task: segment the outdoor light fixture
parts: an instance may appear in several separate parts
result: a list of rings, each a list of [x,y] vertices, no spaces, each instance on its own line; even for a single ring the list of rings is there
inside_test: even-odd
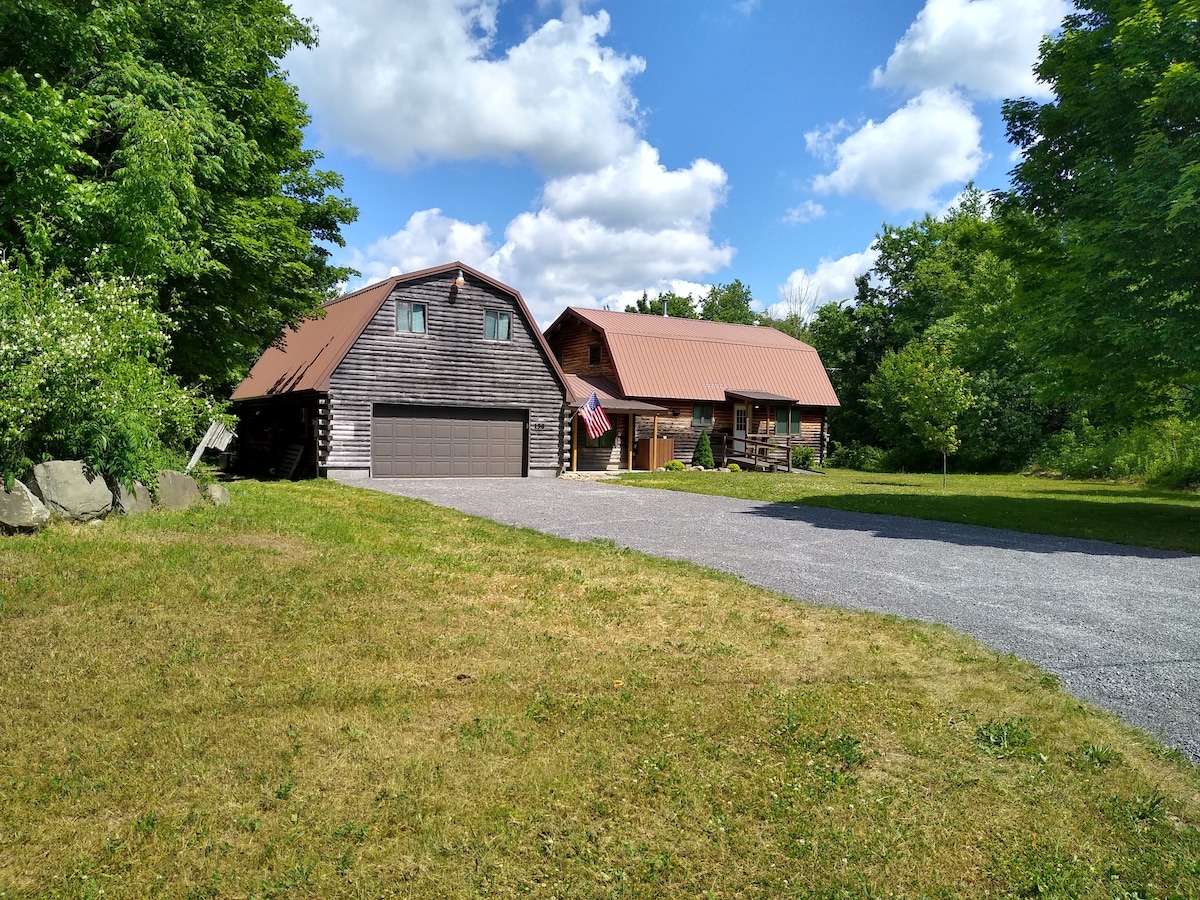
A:
[[[460,269],[454,282],[454,286],[457,288],[462,288],[465,284],[465,280],[464,275],[462,270]]]

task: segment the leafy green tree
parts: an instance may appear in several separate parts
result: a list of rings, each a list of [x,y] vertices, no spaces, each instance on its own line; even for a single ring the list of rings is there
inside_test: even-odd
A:
[[[337,195],[341,177],[315,168],[320,154],[302,147],[307,112],[278,65],[289,49],[314,43],[313,31],[279,0],[12,0],[0,5],[0,223],[0,251],[48,271],[64,270],[81,279],[120,275],[134,277],[154,290],[158,307],[178,324],[170,357],[173,370],[188,382],[206,382],[218,392],[237,380],[282,327],[314,313],[349,271],[331,265],[325,244],[341,244],[340,226],[354,219],[355,208]]]
[[[1019,247],[1025,293],[1025,339],[1043,365],[1042,389],[1053,398],[1083,398],[1089,410],[1124,420],[1154,418],[1173,408],[1200,415],[1200,177],[1200,46],[1196,0],[1076,0],[1076,12],[1066,18],[1061,34],[1044,42],[1036,73],[1055,93],[1052,101],[1013,100],[1003,106],[1009,135],[1024,155],[1014,171],[1005,224]]]
[[[712,469],[715,464],[713,453],[710,440],[706,431],[701,431],[700,435],[695,446],[692,459],[692,465],[696,466],[700,466],[706,469]]]
[[[1007,236],[991,216],[987,197],[973,187],[946,217],[928,217],[902,228],[885,225],[874,245],[879,257],[868,275],[858,279],[855,301],[824,305],[817,311],[808,339],[820,351],[842,405],[830,415],[830,432],[839,443],[889,447],[894,464],[926,466],[925,451],[906,428],[891,428],[869,398],[868,385],[886,356],[926,337],[947,348],[955,365],[972,373],[977,401],[960,421],[963,458],[976,470],[1010,470],[1024,466],[1062,419],[1059,409],[1044,404],[1037,396],[1033,381],[1038,363],[1021,344],[1015,324],[1018,284],[1013,265],[1005,257]]]
[[[715,284],[701,300],[699,317],[704,320],[740,324],[756,324],[758,318],[752,309],[754,299],[749,288],[739,280],[735,279],[731,284]]]
[[[690,296],[681,296],[671,292],[662,293],[652,300],[648,298],[648,294],[645,290],[635,305],[626,305],[625,311],[659,316],[663,315],[663,303],[667,304],[667,313],[670,317],[694,319],[698,318],[694,299]]]
[[[953,364],[949,350],[930,341],[913,341],[900,351],[887,353],[871,380],[868,390],[869,402],[881,412],[885,426],[896,432],[906,428],[929,450],[940,452],[942,459],[943,488],[946,484],[947,458],[961,446],[958,434],[959,421],[974,401],[969,389],[970,375]]]

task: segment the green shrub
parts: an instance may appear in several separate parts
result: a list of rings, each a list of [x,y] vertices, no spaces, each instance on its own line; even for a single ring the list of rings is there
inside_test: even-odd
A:
[[[803,446],[794,446],[791,451],[791,464],[793,468],[812,469],[816,463],[816,452],[811,447]]]
[[[741,472],[741,467],[736,463],[729,463],[728,470],[732,473]]]
[[[685,464],[681,461],[676,459],[672,459],[665,464],[665,469],[669,471],[681,471],[685,469]]]
[[[714,459],[710,440],[707,433],[702,430],[693,453],[692,461],[692,465],[710,469],[714,467]]]
[[[1200,421],[1175,417],[1126,429],[1105,429],[1094,426],[1083,416],[1077,416],[1068,427],[1051,438],[1035,461],[1042,468],[1078,478],[1141,478],[1171,487],[1200,487]]]
[[[178,462],[219,409],[196,391],[183,388],[166,370],[170,320],[155,309],[153,297],[135,281],[127,279],[69,282],[63,273],[47,277],[0,261],[0,404],[0,477],[7,481],[23,474],[32,463],[52,458],[81,459],[95,472],[129,485],[135,479],[151,485],[161,469]]]
[[[853,442],[843,445],[834,442],[833,447],[833,452],[826,457],[826,465],[833,467],[852,469],[862,471],[879,471],[883,468],[885,454],[882,450],[876,447]]]

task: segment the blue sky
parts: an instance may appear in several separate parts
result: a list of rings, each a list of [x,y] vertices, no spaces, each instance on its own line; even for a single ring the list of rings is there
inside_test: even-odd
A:
[[[284,62],[314,118],[308,139],[346,179],[346,192],[360,207],[360,219],[344,231],[348,246],[336,256],[364,273],[352,286],[459,258],[520,290],[543,325],[568,305],[622,307],[644,291],[701,294],[708,285],[742,279],[763,308],[787,301],[828,302],[851,296],[853,277],[871,265],[870,244],[884,222],[900,225],[947,207],[970,179],[983,189],[1003,187],[1014,161],[999,111],[1004,97],[1043,96],[1031,73],[1039,41],[1069,10],[1064,0],[593,0],[294,0],[293,9],[320,29],[318,49],[293,53]]]

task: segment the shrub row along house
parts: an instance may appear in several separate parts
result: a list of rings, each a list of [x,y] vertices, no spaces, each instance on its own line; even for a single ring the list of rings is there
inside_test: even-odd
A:
[[[667,461],[663,451],[688,461],[701,430],[710,432],[729,458],[740,458],[754,449],[756,438],[806,444],[823,454],[826,438],[826,410],[838,402],[815,350],[773,329],[570,308],[542,335],[518,291],[460,262],[387,279],[326,304],[324,314],[282,334],[231,396],[240,418],[238,464],[251,474],[306,475],[368,474],[378,477],[456,477],[554,475],[566,469],[649,468]],[[575,412],[595,391],[615,427],[595,441],[576,425]]]

